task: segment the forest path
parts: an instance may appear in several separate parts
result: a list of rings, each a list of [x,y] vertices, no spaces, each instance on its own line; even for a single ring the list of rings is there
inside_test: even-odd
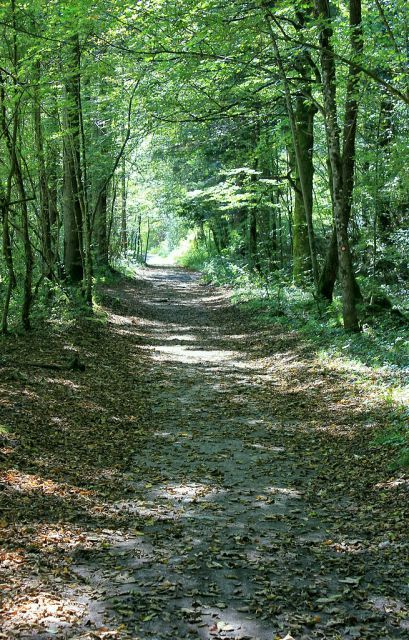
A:
[[[107,329],[90,322],[81,339],[88,369],[58,382],[72,390],[64,399],[70,427],[62,454],[61,440],[43,463],[28,463],[31,484],[40,472],[49,479],[32,505],[34,524],[27,525],[20,505],[20,545],[32,538],[40,522],[48,547],[37,561],[38,572],[25,569],[26,601],[35,601],[42,613],[41,619],[24,606],[7,619],[5,637],[38,638],[235,639],[272,640],[290,635],[296,639],[407,638],[409,623],[407,605],[407,534],[400,509],[402,483],[388,483],[382,457],[369,448],[373,419],[366,403],[353,388],[347,389],[345,375],[320,364],[295,334],[270,327],[261,328],[229,302],[228,291],[201,285],[197,275],[173,267],[143,269],[136,280],[126,279],[104,290],[104,304],[111,310]],[[45,577],[44,564],[47,553],[58,569],[63,554],[67,564]],[[54,393],[49,378],[37,381]],[[57,419],[58,395],[53,401],[54,423]],[[59,499],[44,506],[53,491]]]

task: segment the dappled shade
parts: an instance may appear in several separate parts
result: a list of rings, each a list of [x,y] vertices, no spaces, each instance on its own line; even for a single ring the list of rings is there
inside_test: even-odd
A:
[[[295,638],[378,637],[405,637],[409,623],[403,578],[407,567],[407,543],[402,494],[408,487],[402,479],[387,475],[384,450],[369,449],[375,425],[386,419],[390,408],[375,395],[348,384],[345,371],[323,363],[292,333],[255,326],[247,315],[230,305],[228,292],[200,286],[196,276],[180,270],[150,269],[138,281],[126,280],[104,289],[105,305],[115,299],[115,313],[109,314],[107,324],[87,320],[59,335],[37,333],[29,343],[21,337],[8,346],[9,367],[3,369],[2,398],[4,457],[7,469],[2,477],[2,554],[4,626],[6,637],[145,638],[258,638],[265,640],[290,634]],[[24,368],[38,351],[53,362],[65,346],[80,345],[87,370],[53,375]]]

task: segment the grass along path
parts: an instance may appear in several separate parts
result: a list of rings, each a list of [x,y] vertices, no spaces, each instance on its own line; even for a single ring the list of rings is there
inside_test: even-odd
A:
[[[48,328],[31,336],[11,339],[5,343],[1,370],[2,482],[0,519],[3,625],[1,638],[131,638],[138,639],[221,638],[272,640],[276,638],[373,639],[406,638],[409,632],[408,480],[389,471],[385,449],[372,446],[375,429],[388,421],[390,408],[348,380],[348,372],[335,370],[318,361],[296,334],[272,327],[259,328],[254,319],[229,303],[228,291],[201,286],[196,275],[173,267],[143,269],[136,280],[124,279],[104,290],[104,303],[110,315],[107,325],[87,319],[67,329]],[[86,365],[86,372],[29,368],[31,362],[63,362],[76,349]]]

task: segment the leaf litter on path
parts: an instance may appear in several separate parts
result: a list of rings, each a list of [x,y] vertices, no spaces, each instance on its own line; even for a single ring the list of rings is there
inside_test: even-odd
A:
[[[1,461],[3,465],[0,521],[3,630],[7,638],[231,638],[235,640],[405,638],[408,632],[408,483],[391,479],[384,451],[371,448],[372,426],[388,419],[387,407],[376,404],[350,383],[346,372],[331,372],[322,385],[323,367],[294,333],[287,334],[279,327],[262,327],[230,303],[227,291],[201,286],[196,275],[182,270],[150,268],[137,280],[126,279],[103,290],[105,309],[114,308],[107,325],[83,320],[61,332],[49,326],[27,338],[15,337],[4,344],[7,364],[1,384]],[[86,371],[29,371],[25,363],[41,359],[54,363],[73,350],[80,351]]]

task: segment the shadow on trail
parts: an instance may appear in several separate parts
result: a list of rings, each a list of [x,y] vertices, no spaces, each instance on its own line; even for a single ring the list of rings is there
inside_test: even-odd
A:
[[[226,307],[218,291],[191,288],[195,279],[187,274],[154,275],[150,301],[136,295],[131,286],[121,292],[128,312],[135,315],[134,331],[141,332],[151,358],[150,383],[153,422],[156,430],[149,444],[133,460],[138,473],[148,480],[139,483],[139,495],[111,507],[146,520],[136,549],[137,559],[131,561],[121,547],[111,551],[111,564],[119,565],[124,584],[109,603],[143,637],[251,637],[269,640],[273,634],[290,631],[298,637],[321,637],[323,627],[327,637],[335,637],[341,628],[345,638],[353,638],[359,627],[386,621],[372,605],[366,588],[370,582],[388,583],[378,561],[382,554],[372,544],[373,531],[342,537],[339,549],[330,537],[338,532],[340,505],[352,514],[359,510],[358,494],[350,496],[343,486],[317,501],[316,486],[345,479],[345,463],[350,457],[351,440],[356,440],[354,455],[359,455],[362,437],[350,428],[367,423],[370,415],[365,407],[338,405],[345,396],[344,381],[332,379],[323,403],[322,380],[311,380],[311,359],[288,344],[280,359],[267,362],[259,336],[242,331],[236,312]],[[331,435],[347,435],[349,454],[325,465],[325,453],[316,442],[329,408],[333,408]],[[96,585],[109,559],[103,554],[96,571]],[[93,570],[88,563],[80,569],[93,581]],[[279,335],[271,340],[280,346],[284,338]]]
[[[55,576],[61,586],[55,611],[24,631],[24,613],[7,627],[12,637],[31,638],[222,638],[270,640],[290,633],[297,639],[404,638],[407,631],[404,541],[398,521],[389,538],[396,506],[390,492],[375,487],[385,475],[379,458],[367,447],[373,425],[373,410],[347,389],[344,377],[319,366],[294,334],[288,336],[277,329],[258,329],[229,302],[227,292],[199,285],[196,275],[181,270],[148,268],[137,281],[124,279],[117,287],[106,287],[103,298],[111,310],[108,331],[91,328],[83,345],[90,364],[85,375],[46,382],[49,394],[47,404],[40,393],[25,398],[21,420],[42,412],[23,433],[26,451],[19,454],[14,486],[9,475],[8,490],[17,507],[17,519],[28,531],[9,549],[30,554],[34,528],[41,525],[50,539],[47,548],[38,543],[39,565],[46,566],[48,549],[53,545],[70,559],[65,570]],[[26,595],[38,590],[38,577],[26,574]],[[387,420],[387,407],[376,406],[377,421]],[[39,478],[37,487],[23,482],[25,473]],[[44,420],[50,425],[49,438],[44,440]],[[14,400],[10,394],[8,410],[13,411]]]

